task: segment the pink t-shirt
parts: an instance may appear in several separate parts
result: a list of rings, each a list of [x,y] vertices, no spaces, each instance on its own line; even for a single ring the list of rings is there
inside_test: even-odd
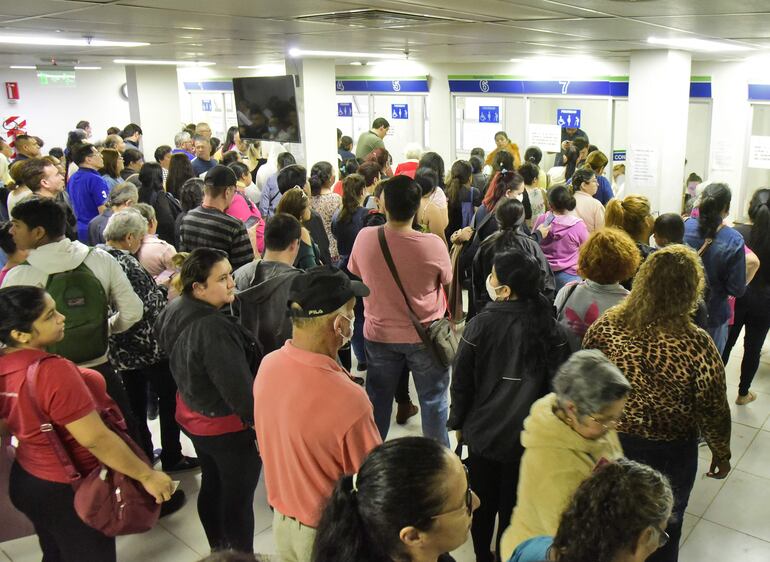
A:
[[[420,338],[409,318],[407,306],[387,266],[378,241],[377,227],[363,228],[356,238],[348,265],[349,271],[361,278],[371,291],[371,296],[364,298],[365,312],[364,337],[371,341],[385,343],[420,343]],[[447,248],[444,242],[435,235],[415,231],[405,232],[396,231],[385,226],[386,239],[400,278],[413,310],[423,324],[442,318],[446,310],[446,300],[442,285],[450,284],[452,277],[452,268]]]
[[[368,453],[382,442],[374,421],[372,406],[364,389],[352,381],[348,373],[330,357],[296,348],[289,339],[283,347],[265,356],[260,365],[254,384],[254,427],[263,463],[268,503],[282,514],[293,518],[310,527],[317,527],[323,508],[341,475],[356,473]]]
[[[264,250],[264,232],[265,224],[262,218],[261,214],[256,205],[252,204],[241,192],[236,192],[231,202],[230,206],[226,209],[226,214],[240,220],[246,225],[255,253],[263,254]]]

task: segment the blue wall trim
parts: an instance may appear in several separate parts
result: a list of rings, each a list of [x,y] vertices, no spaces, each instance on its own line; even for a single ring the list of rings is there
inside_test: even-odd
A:
[[[748,98],[751,100],[770,100],[770,84],[749,84],[748,89]]]
[[[380,80],[356,80],[342,79],[336,81],[336,90],[338,93],[345,92],[358,92],[381,93],[385,92],[396,93],[426,93],[429,91],[427,79],[402,79]]]
[[[571,95],[615,97],[628,97],[629,89],[629,82],[603,81],[543,81],[492,79],[449,79],[450,92],[456,93],[540,95]],[[690,88],[690,96],[694,98],[711,98],[711,84],[706,82],[692,82]]]

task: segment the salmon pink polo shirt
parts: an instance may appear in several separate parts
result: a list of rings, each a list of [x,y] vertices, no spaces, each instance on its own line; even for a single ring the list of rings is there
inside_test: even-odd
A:
[[[318,526],[323,508],[339,478],[346,474],[356,473],[368,453],[382,441],[374,421],[372,406],[364,389],[352,381],[348,373],[330,357],[296,348],[289,339],[283,347],[269,354],[262,360],[254,384],[254,426],[263,463],[268,503],[282,514],[313,528]]]
[[[367,340],[382,343],[405,344],[421,343],[421,339],[410,320],[404,299],[390,272],[381,250],[378,238],[378,227],[368,227],[361,230],[356,238],[348,263],[348,270],[361,279],[370,288],[370,296],[364,298],[365,314],[364,335]],[[446,300],[442,286],[450,283],[452,279],[452,268],[446,244],[437,235],[415,231],[405,232],[394,230],[385,225],[385,236],[399,276],[412,308],[421,323],[425,324],[443,317],[446,310]]]

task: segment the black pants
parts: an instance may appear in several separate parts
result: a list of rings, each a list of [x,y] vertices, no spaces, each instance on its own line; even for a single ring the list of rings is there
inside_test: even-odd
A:
[[[199,516],[212,551],[229,549],[249,553],[253,552],[254,526],[253,502],[262,464],[256,446],[254,430],[249,429],[239,432],[213,436],[197,436],[188,434],[194,445],[201,467],[201,485],[197,504]]]
[[[470,451],[465,463],[469,471],[471,488],[479,497],[481,504],[473,515],[471,531],[477,562],[491,562],[500,559],[500,540],[510,521],[513,509],[516,503],[520,461],[521,457],[511,462],[502,462],[486,458]],[[495,557],[490,550],[496,518],[499,518],[498,531],[495,541]]]
[[[175,419],[177,386],[171,374],[168,361],[164,361],[141,369],[121,371],[121,375],[130,403],[130,407],[137,424],[141,439],[139,443],[149,458],[153,459],[153,447],[151,434],[147,422],[147,390],[148,384],[158,396],[161,443],[162,451],[160,457],[163,469],[168,470],[179,462],[182,458],[182,451],[180,443],[180,429]]]
[[[674,504],[671,518],[666,530],[670,537],[669,542],[648,558],[648,562],[677,562],[684,515],[694,483],[697,471],[698,453],[698,444],[697,439],[674,441],[653,441],[626,434],[618,434],[627,458],[650,466],[668,477],[674,494]]]
[[[115,539],[107,537],[84,523],[76,513],[74,507],[74,491],[70,485],[40,479],[28,473],[16,461],[11,468],[9,491],[10,500],[16,508],[27,516],[33,524],[43,553],[42,562],[116,562],[116,552]]]
[[[107,362],[90,368],[99,372],[104,377],[106,384],[106,391],[110,398],[116,403],[125,419],[129,436],[138,444],[142,444],[142,435],[137,422],[133,414],[128,396],[121,377],[115,372],[109,362]]]
[[[732,349],[745,325],[744,348],[744,353],[742,361],[739,388],[739,395],[744,396],[748,394],[750,387],[759,365],[761,349],[770,327],[770,291],[759,291],[749,286],[744,296],[736,299],[734,323],[729,329],[728,338],[722,357],[725,364],[727,364]]]

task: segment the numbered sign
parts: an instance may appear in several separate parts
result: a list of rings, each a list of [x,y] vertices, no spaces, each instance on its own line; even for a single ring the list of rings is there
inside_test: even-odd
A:
[[[392,115],[391,113],[393,119],[401,119],[405,120],[409,118],[408,104],[392,104]]]
[[[338,117],[352,117],[352,103],[338,103]]]
[[[582,123],[581,110],[577,109],[557,109],[557,125],[563,128],[579,128]]]
[[[479,123],[500,123],[499,114],[499,106],[479,106]]]
[[[202,111],[207,112],[211,112],[212,110],[212,101],[209,99],[203,99],[202,101],[201,99],[202,107]]]

